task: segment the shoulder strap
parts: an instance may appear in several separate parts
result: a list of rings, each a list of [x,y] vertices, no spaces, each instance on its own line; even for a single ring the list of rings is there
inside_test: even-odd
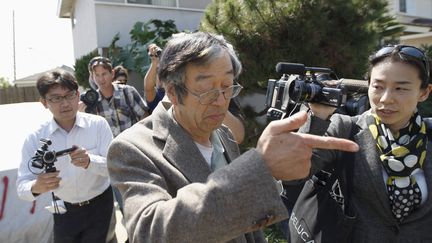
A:
[[[331,190],[336,181],[341,179],[346,183],[339,183],[341,189],[345,199],[344,201],[346,205],[350,200],[352,192],[353,179],[354,165],[355,153],[351,152],[342,152],[335,164],[335,168],[333,172],[332,172],[328,181],[326,184],[327,190]],[[351,125],[350,134],[348,138],[350,140],[354,140],[354,135],[358,132],[358,128],[356,124],[358,117],[350,117],[350,121]]]
[[[341,190],[344,190],[345,194],[345,205],[348,205],[348,203],[351,199],[352,191],[353,191],[354,177],[354,172],[355,162],[354,164],[355,156],[355,152],[343,152],[341,159],[342,160],[347,164],[345,172],[345,177],[344,177],[346,184],[341,186],[346,187]],[[356,117],[351,117],[351,129],[349,139],[354,142],[354,138],[355,134],[357,134],[359,129],[356,123],[358,119],[358,116],[354,116]]]
[[[127,91],[126,93],[126,87],[128,86],[120,87],[120,86],[119,84],[119,88],[121,88],[125,97],[126,103],[130,110],[131,110],[132,118],[131,116],[132,121],[132,125],[133,124],[140,120],[138,120],[134,110],[132,106],[131,105],[128,95]]]
[[[430,117],[426,117],[428,118],[423,118],[423,120],[426,124],[426,130],[427,130],[426,132],[429,139],[432,140],[432,118]]]

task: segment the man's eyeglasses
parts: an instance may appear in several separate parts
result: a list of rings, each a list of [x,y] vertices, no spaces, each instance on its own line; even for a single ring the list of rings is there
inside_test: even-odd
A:
[[[236,84],[221,90],[217,89],[211,90],[201,94],[197,94],[189,90],[185,87],[185,90],[193,95],[199,99],[199,103],[202,105],[208,105],[216,101],[221,93],[222,93],[225,99],[228,100],[235,97],[239,94],[243,87],[238,84]]]
[[[374,56],[374,58],[378,58],[391,55],[393,53],[398,53],[402,59],[403,58],[405,59],[403,60],[409,59],[417,61],[423,64],[423,67],[426,72],[428,77],[430,77],[430,70],[429,63],[428,59],[423,51],[413,46],[401,45],[390,45],[392,46],[387,46],[380,49]]]
[[[77,92],[75,91],[72,92],[64,96],[56,96],[49,98],[44,98],[47,100],[52,103],[60,103],[64,100],[69,101],[71,101],[77,97]]]

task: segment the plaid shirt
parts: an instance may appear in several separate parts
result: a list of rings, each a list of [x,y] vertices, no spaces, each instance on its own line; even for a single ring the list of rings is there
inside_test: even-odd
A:
[[[114,92],[112,97],[109,100],[102,96],[99,90],[96,91],[99,93],[99,99],[97,105],[91,110],[88,112],[99,115],[105,118],[108,122],[111,128],[114,137],[116,136],[143,118],[147,115],[148,108],[146,103],[133,86],[118,84],[113,84],[114,88]]]

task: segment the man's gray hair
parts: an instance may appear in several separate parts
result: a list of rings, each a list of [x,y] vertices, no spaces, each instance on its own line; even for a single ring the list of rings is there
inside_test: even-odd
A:
[[[186,96],[185,78],[186,66],[187,64],[206,65],[219,56],[222,51],[226,51],[229,55],[232,63],[234,77],[235,79],[240,75],[242,68],[241,64],[232,45],[225,40],[223,36],[204,32],[196,32],[196,33],[176,35],[168,42],[162,53],[158,68],[158,76],[164,87],[172,86],[178,98],[178,102],[182,104],[184,96]]]

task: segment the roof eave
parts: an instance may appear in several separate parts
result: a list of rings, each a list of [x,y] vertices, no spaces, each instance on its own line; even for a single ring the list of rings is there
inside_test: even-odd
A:
[[[58,5],[57,14],[59,18],[71,18],[72,15],[75,2],[75,0],[58,0]]]

